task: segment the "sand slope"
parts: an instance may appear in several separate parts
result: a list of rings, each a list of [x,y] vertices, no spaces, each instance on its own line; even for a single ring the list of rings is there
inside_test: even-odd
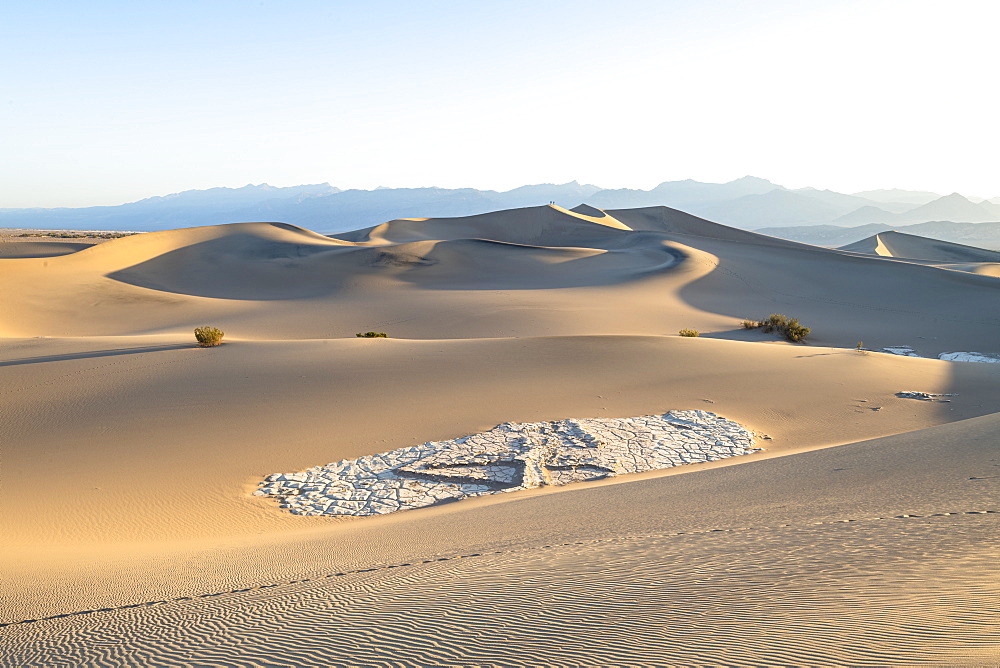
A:
[[[65,608],[81,614],[6,627],[2,655],[8,663],[178,662],[409,664],[524,663],[554,665],[761,663],[884,665],[888,663],[989,664],[998,656],[996,615],[998,530],[995,415],[912,434],[698,473],[534,497],[511,504],[486,506],[412,523],[371,524],[366,531],[342,536],[331,554],[328,541],[317,536],[282,545],[303,563],[302,571],[286,566],[283,579],[246,577],[263,563],[270,571],[285,552],[264,545],[212,589],[190,583],[187,592],[135,591],[131,599],[94,598],[90,608]],[[214,555],[214,564],[248,552],[231,549]]]
[[[455,219],[404,219],[332,238],[280,223],[244,223],[135,235],[58,256],[0,258],[0,368],[3,536],[0,623],[161,600],[172,602],[4,627],[0,650],[4,663],[189,662],[328,663],[687,663],[980,661],[996,650],[987,643],[995,515],[935,515],[993,509],[1000,366],[856,352],[859,339],[869,348],[909,345],[925,358],[952,351],[998,352],[1000,279],[855,251],[823,249],[729,228],[663,207],[603,212],[586,206],[529,208]],[[295,517],[249,493],[265,475],[487,430],[501,422],[643,415],[673,410],[710,409],[770,437],[753,456],[563,488],[532,490],[372,518]],[[797,317],[814,330],[807,345],[790,344],[737,323],[774,312]],[[210,350],[193,347],[192,328],[204,323],[226,330],[226,344]],[[923,401],[896,396],[903,389],[950,396]],[[388,331],[390,339],[357,339],[366,330]],[[681,327],[702,330],[699,339],[676,336]],[[932,517],[874,520],[911,512]]]
[[[1000,262],[1000,252],[983,249],[956,243],[937,240],[894,231],[886,231],[840,248],[842,250],[879,255],[885,257],[917,259],[948,263]]]
[[[75,242],[35,241],[14,241],[3,239],[0,245],[0,258],[32,258],[53,257],[77,252],[94,245],[90,243]]]
[[[841,247],[840,250],[902,260],[938,268],[1000,278],[1000,252],[897,232],[891,231],[881,233],[849,245]]]
[[[5,379],[5,512],[0,520],[14,544],[117,543],[196,538],[303,526],[302,519],[276,510],[275,503],[245,495],[266,475],[483,431],[501,422],[661,413],[671,409],[707,409],[774,437],[760,455],[905,431],[987,413],[1000,403],[999,365],[958,364],[881,354],[706,339],[620,336],[421,341],[343,339],[293,342],[237,342],[211,350],[165,339],[23,340],[5,343],[0,369]],[[950,403],[925,402],[893,396],[908,388],[934,393],[959,392]],[[45,479],[45,494],[36,494],[39,479]]]

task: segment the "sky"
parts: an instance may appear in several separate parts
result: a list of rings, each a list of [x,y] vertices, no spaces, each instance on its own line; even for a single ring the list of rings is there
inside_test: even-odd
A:
[[[185,190],[266,182],[278,186],[328,182],[342,188],[441,186],[505,190],[524,184],[578,181],[608,188],[650,188],[663,181],[687,178],[718,183],[753,174],[790,187],[812,186],[846,192],[893,187],[986,197],[1000,196],[996,31],[1000,6],[995,0],[614,0],[499,0],[488,2],[437,0],[90,1],[6,0],[0,13],[0,208],[108,205]]]

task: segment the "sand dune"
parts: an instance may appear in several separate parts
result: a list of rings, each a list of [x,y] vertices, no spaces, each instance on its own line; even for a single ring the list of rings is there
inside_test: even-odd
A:
[[[4,243],[0,243],[0,259],[7,258],[37,258],[52,257],[74,253],[89,247],[94,244],[78,242],[55,242],[33,241],[12,241],[4,240]]]
[[[1000,263],[1000,252],[893,231],[886,231],[840,248],[843,250],[871,254],[887,257],[926,260],[945,263]]]
[[[942,268],[951,269],[959,271],[963,271],[988,276],[1000,278],[1000,263],[984,263],[962,263],[950,264],[944,263],[936,265]]]
[[[336,235],[333,237],[357,243],[388,244],[427,240],[488,239],[513,243],[552,246],[564,245],[568,242],[578,246],[582,242],[611,238],[631,229],[609,214],[592,207],[587,207],[570,210],[552,205],[503,211],[458,218],[424,219],[403,219],[391,221],[375,227]]]
[[[995,295],[996,277],[939,271],[789,242],[725,227],[661,207],[611,213],[633,231],[593,222],[591,217],[549,206],[457,219],[398,221],[342,239],[329,239],[294,227],[264,223],[231,225],[145,234],[116,240],[60,258],[5,260],[13,299],[0,305],[0,331],[9,336],[101,336],[131,334],[182,334],[209,320],[237,337],[275,339],[342,337],[373,328],[404,338],[468,338],[541,335],[624,334],[663,335],[688,327],[723,338],[744,336],[733,329],[741,319],[782,311],[813,327],[815,344],[848,348],[861,339],[872,347],[909,344],[928,357],[953,349],[990,352],[997,344],[988,327],[1000,325],[1000,317],[979,307]],[[981,323],[955,331],[953,321]]]
[[[1000,252],[892,231],[879,234],[840,248],[841,250],[909,261],[942,269],[946,269],[993,277],[1000,277]]]
[[[280,223],[245,223],[141,234],[62,254],[32,257],[29,247],[0,258],[0,392],[2,398],[4,578],[0,579],[1,623],[107,608],[115,609],[4,627],[0,655],[11,664],[124,662],[363,663],[799,663],[974,662],[996,655],[984,606],[996,591],[989,566],[996,514],[963,514],[996,509],[995,441],[1000,365],[940,361],[942,351],[998,352],[998,277],[850,250],[825,249],[736,230],[662,207],[609,211],[551,206],[448,219],[402,219],[331,238]],[[710,410],[768,436],[761,452],[726,460],[550,489],[526,490],[374,518],[294,517],[251,493],[264,476],[485,431],[500,423],[663,414],[671,410]],[[804,346],[738,324],[777,312],[797,317],[814,330]],[[207,323],[227,331],[219,348],[194,348],[191,329]],[[924,358],[857,352],[859,339],[870,349],[908,345]],[[898,394],[905,390],[941,395],[923,401]],[[366,330],[386,331],[389,339],[356,339]],[[128,638],[112,648],[88,638]],[[680,328],[701,330],[699,338],[677,337]],[[361,611],[382,623],[362,624]]]

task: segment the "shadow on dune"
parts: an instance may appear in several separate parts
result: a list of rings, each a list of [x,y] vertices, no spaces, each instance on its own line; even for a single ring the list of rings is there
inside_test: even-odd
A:
[[[688,258],[683,251],[667,244],[658,230],[633,230],[602,211],[582,205],[570,211],[551,206],[530,207],[457,218],[395,220],[373,227],[331,236],[346,243],[378,246],[384,259],[397,256],[420,259],[391,263],[403,269],[393,275],[394,279],[432,290],[533,290],[599,286],[631,281],[672,268]]]
[[[946,272],[778,239],[721,225],[664,207],[610,211],[606,217],[613,225],[599,223],[591,210],[583,214],[545,206],[458,219],[400,220],[329,239],[292,226],[273,224],[240,224],[217,229],[225,234],[188,243],[178,236],[179,247],[165,245],[162,253],[105,275],[123,283],[164,292],[219,299],[260,301],[326,297],[358,288],[373,292],[406,283],[428,290],[536,290],[610,285],[637,280],[669,270],[689,258],[678,243],[719,258],[711,272],[681,288],[680,297],[696,308],[741,318],[759,318],[771,313],[785,313],[827,333],[864,313],[849,344],[899,328],[878,325],[886,316],[901,317],[912,328],[938,316],[926,302],[942,297],[945,311],[959,301],[952,297],[957,290],[995,285],[995,278]]]
[[[75,360],[117,356],[195,348],[195,343],[186,344],[177,344],[153,346],[146,346],[134,348],[123,348],[95,351],[76,352],[72,353],[40,356],[10,360],[0,361],[0,367]]]
[[[732,315],[734,327],[741,319],[760,319],[774,312],[797,318],[813,330],[807,342],[819,345],[854,346],[859,339],[870,345],[883,346],[932,342],[959,350],[995,350],[995,332],[1000,323],[998,313],[983,309],[983,305],[995,302],[1000,293],[996,278],[961,272],[948,272],[932,267],[786,242],[742,231],[738,238],[700,236],[696,230],[666,234],[673,240],[711,254],[719,260],[711,272],[681,287],[679,298],[699,310]],[[713,337],[740,339],[742,335],[729,331]]]
[[[825,356],[836,355],[846,355],[857,354],[849,350],[846,349],[841,351],[824,353],[815,353],[809,354],[797,355],[796,358],[805,358]]]
[[[746,329],[738,328],[736,329],[702,333],[699,335],[703,338],[750,342],[755,342],[759,343],[763,342],[782,341],[781,337],[774,334],[765,334],[759,329]]]
[[[840,250],[904,259],[912,259],[932,262],[949,263],[1000,263],[1000,252],[946,241],[904,233],[892,230],[880,233],[845,246],[841,246]]]
[[[588,287],[624,283],[671,269],[688,258],[682,250],[664,244],[663,236],[644,233],[627,233],[622,242],[614,245],[577,247],[568,245],[559,247],[538,246],[486,239],[458,239],[434,242],[423,255],[424,263],[408,266],[395,277],[424,289],[437,290],[537,290]]]
[[[349,246],[286,242],[238,232],[180,247],[129,267],[107,274],[108,278],[139,287],[172,293],[203,297],[237,300],[275,300],[314,297],[334,293],[344,282],[344,271],[338,272],[338,264],[329,261],[332,257],[350,253],[356,249]]]
[[[23,242],[9,242],[0,244],[0,259],[33,259],[53,257],[68,255],[91,247],[96,244],[90,243],[62,242],[38,242],[27,241]]]
[[[326,297],[359,285],[400,282],[431,290],[512,290],[549,289],[603,285],[633,280],[671,268],[687,258],[682,251],[665,244],[663,234],[614,230],[615,234],[598,244],[577,245],[581,240],[567,235],[560,246],[545,246],[483,238],[407,241],[381,245],[291,243],[243,233],[235,233],[173,249],[140,263],[107,274],[108,278],[143,288],[192,296],[236,300],[276,300]]]

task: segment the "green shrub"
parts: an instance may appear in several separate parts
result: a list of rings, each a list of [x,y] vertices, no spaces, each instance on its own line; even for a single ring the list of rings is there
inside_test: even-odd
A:
[[[697,337],[701,334],[699,331],[691,329],[685,329],[687,328],[679,330],[679,335],[683,337]]]
[[[773,331],[777,331],[781,332],[787,326],[788,318],[781,314],[771,314],[766,319],[762,320],[759,324],[763,329],[764,332],[769,333]]]
[[[388,338],[386,333],[382,332],[382,333],[371,331],[363,333],[357,333],[356,336],[363,338]]]
[[[221,344],[224,335],[223,331],[217,328],[208,326],[195,328],[194,333],[199,346],[202,347],[212,347]]]
[[[802,325],[797,318],[789,318],[782,314],[771,314],[766,318],[756,322],[748,320],[742,321],[741,326],[745,329],[761,328],[765,333],[776,332],[782,334],[786,339],[792,342],[802,342],[804,338],[810,334],[811,329]]]
[[[811,329],[800,324],[797,318],[791,318],[785,323],[782,332],[788,341],[795,342],[800,342],[811,333]]]

